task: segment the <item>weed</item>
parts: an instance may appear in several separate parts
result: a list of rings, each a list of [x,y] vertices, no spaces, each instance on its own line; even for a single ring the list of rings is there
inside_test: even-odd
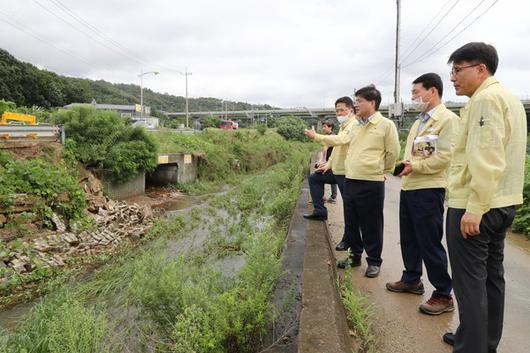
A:
[[[343,280],[337,279],[337,284],[341,295],[342,301],[347,313],[347,318],[352,327],[354,332],[361,342],[361,352],[366,353],[373,353],[377,352],[377,340],[372,328],[371,323],[373,319],[374,309],[373,305],[369,303],[368,298],[353,288],[351,269],[348,269],[344,275]]]

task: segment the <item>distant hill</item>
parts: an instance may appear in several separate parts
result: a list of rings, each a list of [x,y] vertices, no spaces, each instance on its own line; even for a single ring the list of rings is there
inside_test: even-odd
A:
[[[115,104],[131,104],[140,103],[140,86],[131,84],[115,84],[101,80],[92,80],[62,76],[46,70],[41,70],[31,64],[22,62],[17,59],[4,50],[0,48],[0,98],[14,102],[19,106],[38,106],[46,108],[59,107],[72,103],[90,103],[94,98],[98,103]],[[149,105],[156,110],[173,111],[185,111],[185,97],[158,93],[148,89],[144,88],[144,104]],[[189,98],[189,111],[204,111],[221,110],[222,99],[209,98]],[[255,105],[243,102],[233,102],[227,101],[230,110],[264,109],[273,109],[268,105]]]

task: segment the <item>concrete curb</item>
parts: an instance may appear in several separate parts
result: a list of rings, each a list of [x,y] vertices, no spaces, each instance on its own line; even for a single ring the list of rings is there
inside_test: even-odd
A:
[[[337,275],[335,266],[336,262],[332,249],[329,231],[326,222],[306,220],[306,232],[304,254],[304,262],[302,278],[302,309],[300,317],[298,352],[303,353],[323,353],[352,352],[352,345],[345,313],[336,284]]]

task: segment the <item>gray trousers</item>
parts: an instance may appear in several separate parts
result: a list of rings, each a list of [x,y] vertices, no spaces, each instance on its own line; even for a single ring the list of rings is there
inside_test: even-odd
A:
[[[503,262],[504,254],[504,241],[507,228],[512,224],[516,209],[512,206],[492,209],[483,215],[480,225],[480,235],[463,239],[460,229],[460,222],[465,210],[448,208],[446,228],[448,249],[453,279],[453,288],[458,304],[460,323],[456,333],[453,353],[495,353],[502,335],[504,308],[505,287]]]

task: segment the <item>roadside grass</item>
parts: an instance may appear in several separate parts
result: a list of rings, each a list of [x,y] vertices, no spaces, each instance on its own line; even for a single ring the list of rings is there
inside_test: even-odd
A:
[[[148,237],[155,240],[149,244],[114,257],[83,281],[59,285],[36,305],[22,324],[13,332],[0,334],[0,352],[32,353],[59,352],[170,352],[181,353],[204,352],[253,352],[273,314],[269,299],[280,272],[280,255],[287,229],[287,224],[297,199],[308,161],[310,146],[302,144],[289,144],[285,161],[253,175],[241,176],[239,185],[226,193],[210,197],[210,205],[194,209],[185,217],[173,219],[160,219],[152,229]],[[231,275],[218,263],[222,259],[243,258],[244,262]]]
[[[337,285],[341,296],[342,302],[346,310],[347,319],[352,330],[360,345],[359,349],[356,353],[378,353],[378,342],[373,330],[372,324],[375,307],[369,301],[367,297],[354,288],[351,269],[347,269],[342,279],[337,278]]]
[[[517,207],[517,211],[512,226],[512,231],[520,233],[525,234],[530,238],[530,154],[527,154],[526,161],[525,181],[524,185],[523,194],[523,204]]]

